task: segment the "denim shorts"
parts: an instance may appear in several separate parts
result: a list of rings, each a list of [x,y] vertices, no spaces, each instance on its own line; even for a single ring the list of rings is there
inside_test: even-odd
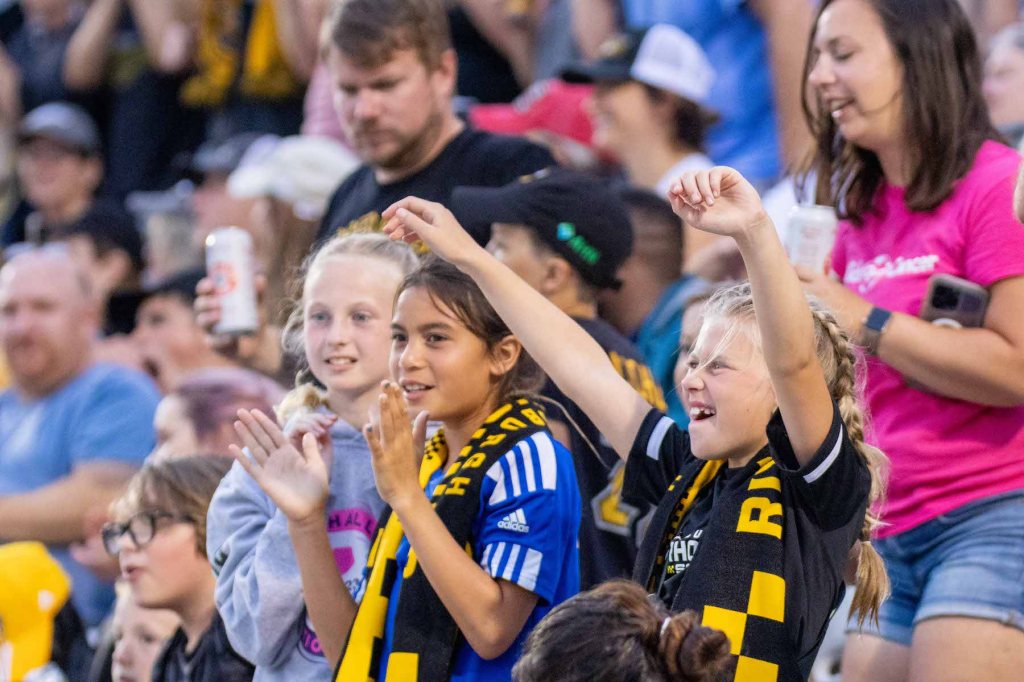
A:
[[[909,647],[911,643],[914,626],[924,620],[937,617],[968,617],[994,621],[1024,630],[1024,491],[1014,491],[970,503],[903,533],[872,542],[884,560],[892,588],[891,596],[881,605],[878,627],[866,620],[861,630],[851,621],[848,632],[865,632]]]

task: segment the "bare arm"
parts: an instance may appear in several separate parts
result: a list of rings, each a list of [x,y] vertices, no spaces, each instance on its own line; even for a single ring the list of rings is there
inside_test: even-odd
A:
[[[294,74],[303,80],[309,79],[317,63],[319,27],[328,9],[328,0],[275,0],[274,5],[277,36],[281,49],[288,64]]]
[[[106,461],[79,464],[70,475],[46,486],[30,492],[0,498],[0,541],[34,540],[54,544],[64,544],[84,540],[86,532],[85,523],[88,512],[96,508],[106,508],[121,491],[136,469],[126,464]]]
[[[124,6],[123,0],[94,0],[90,5],[85,15],[69,41],[63,68],[63,81],[70,90],[87,90],[97,87],[101,84],[114,34]]]
[[[778,405],[797,459],[801,466],[809,463],[829,433],[833,418],[833,406],[822,368],[815,351],[813,318],[796,272],[790,264],[773,224],[764,211],[757,193],[737,171],[723,166],[708,170],[686,173],[670,192],[673,207],[687,223],[703,230],[732,237],[738,245],[750,280],[756,318],[761,335],[762,350]]]
[[[812,4],[807,0],[748,0],[751,9],[765,27],[776,109],[778,119],[782,156],[787,169],[791,169],[803,160],[810,148],[811,139],[801,106],[801,84],[806,47],[812,24]]]
[[[473,241],[448,210],[441,205],[410,197],[390,207],[384,214],[389,223],[384,228],[395,239],[417,235],[438,255],[450,261],[475,280],[495,309],[531,355],[568,398],[575,401],[606,437],[621,458],[626,459],[650,405],[616,372],[604,351],[591,336],[574,321]]]
[[[128,0],[135,21],[139,30],[151,65],[157,70],[167,73],[178,73],[188,67],[192,60],[190,27],[196,20],[198,9],[198,0]]]
[[[21,75],[18,67],[8,54],[3,44],[0,44],[0,135],[13,130],[17,125],[22,113],[21,94]]]
[[[572,29],[575,40],[582,56],[586,60],[593,60],[597,58],[600,46],[619,31],[617,7],[615,0],[572,0]]]
[[[493,578],[458,544],[439,517],[420,485],[417,454],[426,422],[425,413],[416,420],[420,437],[414,437],[409,422],[405,401],[400,388],[392,382],[386,382],[380,398],[380,413],[364,431],[372,453],[375,478],[381,496],[398,516],[411,547],[410,563],[414,554],[431,585],[474,651],[484,659],[493,659],[503,654],[516,639],[537,602],[538,595],[508,581]]]
[[[990,288],[990,299],[983,328],[955,329],[939,327],[913,316],[898,313],[893,315],[879,343],[879,356],[885,363],[938,395],[998,407],[1018,406],[1024,404],[1024,317],[1019,313],[1024,307],[1024,276],[999,281]],[[811,291],[835,310],[844,328],[852,335],[858,334],[862,323],[873,305],[833,279],[802,271],[801,276]]]

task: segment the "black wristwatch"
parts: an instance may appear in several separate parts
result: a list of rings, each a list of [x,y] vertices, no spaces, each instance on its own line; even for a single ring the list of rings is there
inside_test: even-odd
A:
[[[866,349],[867,353],[873,356],[877,355],[881,335],[885,330],[891,319],[892,315],[891,311],[878,307],[873,307],[864,321],[861,326],[859,336],[859,342]]]

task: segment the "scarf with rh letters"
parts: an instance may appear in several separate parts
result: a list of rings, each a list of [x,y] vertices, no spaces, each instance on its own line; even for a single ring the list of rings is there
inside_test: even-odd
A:
[[[789,682],[803,679],[797,664],[798,653],[785,622],[787,588],[783,570],[783,520],[785,512],[777,465],[766,448],[740,471],[716,500],[714,509],[693,560],[685,572],[670,607],[674,613],[687,609],[698,611],[705,626],[721,630],[729,637],[732,654],[737,656],[735,682]],[[675,479],[658,506],[640,548],[633,578],[653,592],[664,569],[666,550],[702,489],[713,484],[723,467],[723,461],[693,462]]]
[[[458,544],[472,554],[472,531],[480,511],[480,489],[487,471],[519,442],[546,428],[542,408],[529,399],[516,399],[495,410],[474,434],[433,492],[431,500],[438,515]],[[387,663],[387,680],[438,682],[449,679],[451,665],[460,634],[454,620],[436,594],[416,560],[414,548],[410,548],[401,586],[393,625],[392,646]],[[389,598],[397,575],[396,557],[404,534],[399,518],[387,507],[382,515],[368,559],[366,587],[335,677],[337,682],[375,680],[380,668]],[[420,485],[425,488],[431,477],[447,461],[448,453],[443,431],[438,431],[426,446],[419,474]]]

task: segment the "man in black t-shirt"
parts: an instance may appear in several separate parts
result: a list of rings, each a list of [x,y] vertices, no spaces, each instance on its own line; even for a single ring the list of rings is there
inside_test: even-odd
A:
[[[499,186],[554,163],[548,151],[527,141],[468,129],[453,112],[451,103],[456,81],[456,56],[452,49],[445,4],[440,0],[351,0],[338,6],[332,17],[326,63],[336,90],[336,104],[344,133],[365,164],[346,179],[331,198],[318,237],[319,242],[353,224],[379,223],[379,214],[389,205],[409,195],[447,204],[455,186]]]
[[[619,372],[653,405],[664,409],[664,399],[651,374],[630,342],[597,316],[596,298],[598,290],[617,286],[616,272],[632,248],[632,232],[628,216],[618,197],[597,180],[563,169],[550,169],[522,178],[502,188],[457,188],[452,196],[452,210],[466,228],[479,235],[490,225],[492,235],[487,247],[497,258],[576,321],[602,346]],[[646,510],[621,501],[624,465],[584,412],[549,381],[542,393],[563,407],[546,406],[551,432],[572,451],[584,505],[580,535],[581,589],[587,589],[607,579],[630,576],[636,553],[636,525]]]

